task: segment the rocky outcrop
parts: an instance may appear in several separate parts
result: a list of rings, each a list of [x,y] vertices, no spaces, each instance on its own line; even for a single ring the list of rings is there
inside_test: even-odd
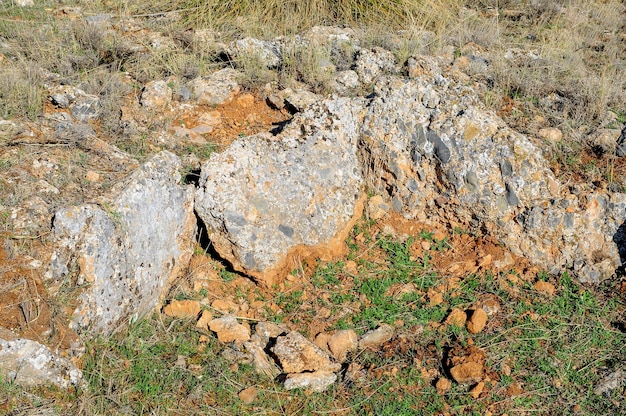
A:
[[[369,189],[385,195],[393,210],[424,222],[437,218],[446,220],[451,226],[481,231],[499,238],[515,254],[525,256],[535,264],[555,273],[565,267],[572,268],[581,281],[596,282],[610,276],[621,263],[618,244],[621,238],[618,231],[624,218],[624,195],[572,194],[557,181],[540,151],[529,139],[511,129],[479,101],[472,90],[444,77],[434,62],[424,57],[415,61],[415,78],[411,79],[390,76],[382,77],[375,87],[375,95],[368,107],[362,129],[360,153],[365,171],[364,176]]]
[[[162,152],[143,165],[99,203],[63,208],[56,213],[53,224],[53,237],[57,248],[53,255],[48,276],[52,291],[71,291],[74,295],[75,306],[72,323],[73,328],[95,334],[111,334],[132,320],[145,314],[157,306],[168,281],[175,278],[186,265],[191,255],[195,224],[192,189],[181,185],[180,160],[172,153]]]
[[[200,182],[196,195],[196,211],[207,226],[209,237],[217,252],[238,270],[256,278],[261,283],[271,285],[295,267],[290,259],[314,256],[324,258],[342,253],[344,246],[344,240],[361,210],[361,171],[356,152],[362,105],[360,100],[339,99],[322,101],[299,114],[279,135],[261,134],[235,141],[226,152],[212,155],[202,166]]]

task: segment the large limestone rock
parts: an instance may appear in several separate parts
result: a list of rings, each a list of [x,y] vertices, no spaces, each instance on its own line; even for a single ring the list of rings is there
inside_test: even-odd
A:
[[[362,209],[361,190],[362,182],[361,171],[356,153],[362,103],[358,100],[338,99],[324,101],[310,107],[300,114],[278,135],[260,134],[235,141],[226,152],[212,155],[202,166],[199,188],[196,193],[196,211],[207,226],[209,237],[218,253],[240,271],[254,277],[263,284],[271,285],[295,267],[292,259],[312,256],[324,258],[342,253],[346,236]]]
[[[362,146],[360,150],[367,185],[371,190],[384,194],[393,210],[425,222],[435,217],[446,220],[452,226],[481,231],[499,238],[516,254],[525,256],[540,267],[556,273],[564,267],[572,268],[581,281],[596,282],[611,275],[620,264],[620,246],[623,252],[626,199],[625,195],[572,194],[556,180],[541,152],[528,138],[514,131],[480,102],[471,88],[459,85],[443,76],[435,63],[427,58],[415,58],[412,72],[414,79],[384,76],[375,84],[375,96],[368,107],[362,130]]]
[[[26,339],[15,339],[0,337],[0,374],[3,380],[23,386],[39,386],[51,384],[61,388],[67,388],[73,386],[83,386],[84,384],[82,372],[70,361],[55,354],[47,347],[35,341]]]
[[[63,208],[56,213],[53,224],[53,237],[56,247],[53,254],[49,274],[51,291],[59,293],[71,293],[74,309],[72,327],[94,334],[110,334],[156,307],[164,290],[170,281],[178,276],[190,258],[196,221],[193,212],[193,190],[181,184],[180,159],[169,152],[161,152],[143,165],[99,203]]]

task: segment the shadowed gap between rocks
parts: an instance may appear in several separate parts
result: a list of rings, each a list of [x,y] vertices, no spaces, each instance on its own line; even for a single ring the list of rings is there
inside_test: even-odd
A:
[[[617,247],[619,253],[621,264],[616,271],[617,276],[626,276],[626,222],[623,222],[618,228],[616,232],[613,236],[613,240]]]

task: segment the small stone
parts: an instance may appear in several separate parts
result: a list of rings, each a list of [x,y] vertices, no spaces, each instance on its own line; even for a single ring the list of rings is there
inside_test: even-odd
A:
[[[208,329],[208,325],[211,320],[213,320],[213,316],[211,312],[207,310],[203,310],[201,316],[197,322],[196,327],[206,330]]]
[[[470,361],[455,366],[450,369],[450,373],[454,379],[456,381],[461,384],[466,384],[475,383],[479,382],[482,378],[484,373],[484,369],[482,364],[478,362]]]
[[[99,182],[101,178],[101,175],[96,172],[90,170],[90,171],[87,172],[85,176],[85,179],[90,182]]]
[[[443,303],[444,301],[443,294],[439,292],[434,292],[434,290],[431,294],[429,290],[429,297],[430,305],[432,306],[436,306]]]
[[[550,141],[552,143],[556,143],[562,140],[563,136],[563,134],[559,129],[555,128],[543,128],[538,131],[539,136],[546,140]]]
[[[385,203],[383,197],[380,195],[376,195],[369,199],[367,207],[368,209],[369,218],[373,220],[377,220],[382,218],[388,213],[391,208],[389,204]]]
[[[145,85],[141,97],[141,105],[147,109],[156,110],[163,109],[171,103],[172,97],[172,90],[164,80],[150,82]]]
[[[446,324],[453,325],[461,327],[465,325],[467,319],[467,315],[466,314],[463,310],[457,308],[453,308],[447,317],[445,321]]]
[[[554,285],[548,282],[542,281],[537,281],[533,286],[536,291],[547,295],[552,296],[555,294],[555,289]]]
[[[208,324],[210,329],[217,334],[218,340],[225,343],[235,341],[248,341],[250,338],[250,331],[246,326],[239,324],[236,318],[230,315],[228,315],[223,317],[211,320]]]
[[[355,273],[358,271],[356,262],[352,260],[349,260],[345,262],[344,267],[344,271],[346,271],[348,273]]]
[[[449,390],[450,390],[452,385],[450,380],[444,377],[440,377],[437,382],[435,386],[439,394],[443,394]]]
[[[333,356],[337,361],[341,362],[345,361],[348,353],[356,351],[358,346],[358,338],[356,332],[353,330],[341,330],[332,335],[328,340],[327,344]]]
[[[264,375],[270,379],[274,379],[279,373],[279,371],[275,364],[269,358],[261,346],[260,346],[255,342],[250,341],[244,343],[244,347],[247,352],[251,355],[251,360],[257,373]]]
[[[482,382],[477,383],[469,392],[471,396],[475,399],[478,399],[482,392],[483,392],[485,385],[485,383],[481,381]]]
[[[484,328],[487,322],[487,313],[482,308],[478,308],[474,310],[470,318],[467,323],[467,329],[470,333],[475,334],[481,332]]]
[[[239,392],[238,396],[240,400],[247,404],[250,404],[254,402],[258,394],[258,389],[255,387],[249,387]]]
[[[238,72],[231,68],[225,68],[214,73],[206,77],[193,79],[189,84],[192,91],[195,95],[199,105],[218,105],[230,102],[239,92],[241,88],[237,82]]]
[[[520,383],[518,382],[514,382],[510,384],[506,390],[506,392],[507,396],[511,397],[520,395],[520,394],[524,393],[524,391]]]
[[[319,393],[323,392],[338,379],[335,373],[328,371],[317,371],[310,373],[288,374],[284,385],[286,390],[289,390],[299,388],[306,388]]]
[[[173,317],[180,318],[184,318],[197,317],[201,310],[201,306],[199,301],[191,300],[173,300],[163,308],[163,313],[168,316]]]
[[[277,110],[281,110],[285,107],[284,98],[276,94],[271,94],[267,99],[267,104],[271,107]]]
[[[315,337],[314,341],[313,341],[315,345],[326,351],[330,352],[330,350],[328,346],[328,342],[331,336],[331,335],[325,332],[321,332]]]
[[[296,331],[293,331],[286,335],[278,337],[272,351],[276,356],[282,368],[285,373],[299,373],[305,371],[338,371],[342,365],[332,362],[329,354],[308,340]]]
[[[376,329],[370,331],[363,335],[359,341],[359,345],[358,345],[360,349],[370,349],[374,350],[378,349],[381,345],[388,341],[393,337],[394,333],[394,328],[387,324],[383,324]]]
[[[499,312],[500,308],[500,305],[498,301],[494,299],[487,299],[483,302],[482,307],[482,309],[486,312],[488,316],[492,316]]]

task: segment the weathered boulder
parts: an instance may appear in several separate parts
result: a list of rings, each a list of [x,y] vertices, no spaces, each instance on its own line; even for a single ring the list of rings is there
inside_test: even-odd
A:
[[[152,158],[111,191],[108,197],[102,198],[99,203],[63,208],[56,213],[53,223],[53,239],[56,246],[47,275],[52,292],[69,291],[73,294],[74,310],[71,328],[94,334],[111,334],[129,322],[149,312],[157,305],[169,282],[178,276],[190,258],[196,223],[193,213],[193,191],[181,184],[180,159],[169,152],[162,152]]]
[[[237,140],[223,153],[213,155],[202,166],[199,187],[196,193],[196,211],[207,227],[210,240],[218,253],[232,264],[234,268],[256,278],[261,283],[271,285],[294,268],[292,259],[312,256],[326,258],[341,254],[345,248],[344,239],[362,210],[361,186],[362,182],[361,171],[356,153],[362,100],[338,99],[324,101],[311,106],[301,113],[276,137],[266,133]]]
[[[35,341],[27,339],[8,339],[0,338],[0,374],[3,380],[23,386],[39,386],[51,384],[61,388],[84,385],[82,372],[70,361],[55,354],[47,347]]]
[[[620,264],[618,230],[625,218],[625,195],[570,194],[555,178],[541,152],[528,138],[514,131],[480,102],[473,90],[444,77],[435,63],[427,58],[415,58],[414,80],[385,75],[375,84],[375,96],[368,107],[363,125],[360,152],[366,183],[371,190],[385,195],[393,210],[425,222],[435,217],[445,220],[452,226],[478,230],[496,236],[515,254],[525,256],[535,264],[556,273],[564,267],[573,268],[580,280],[596,282],[611,275]]]

